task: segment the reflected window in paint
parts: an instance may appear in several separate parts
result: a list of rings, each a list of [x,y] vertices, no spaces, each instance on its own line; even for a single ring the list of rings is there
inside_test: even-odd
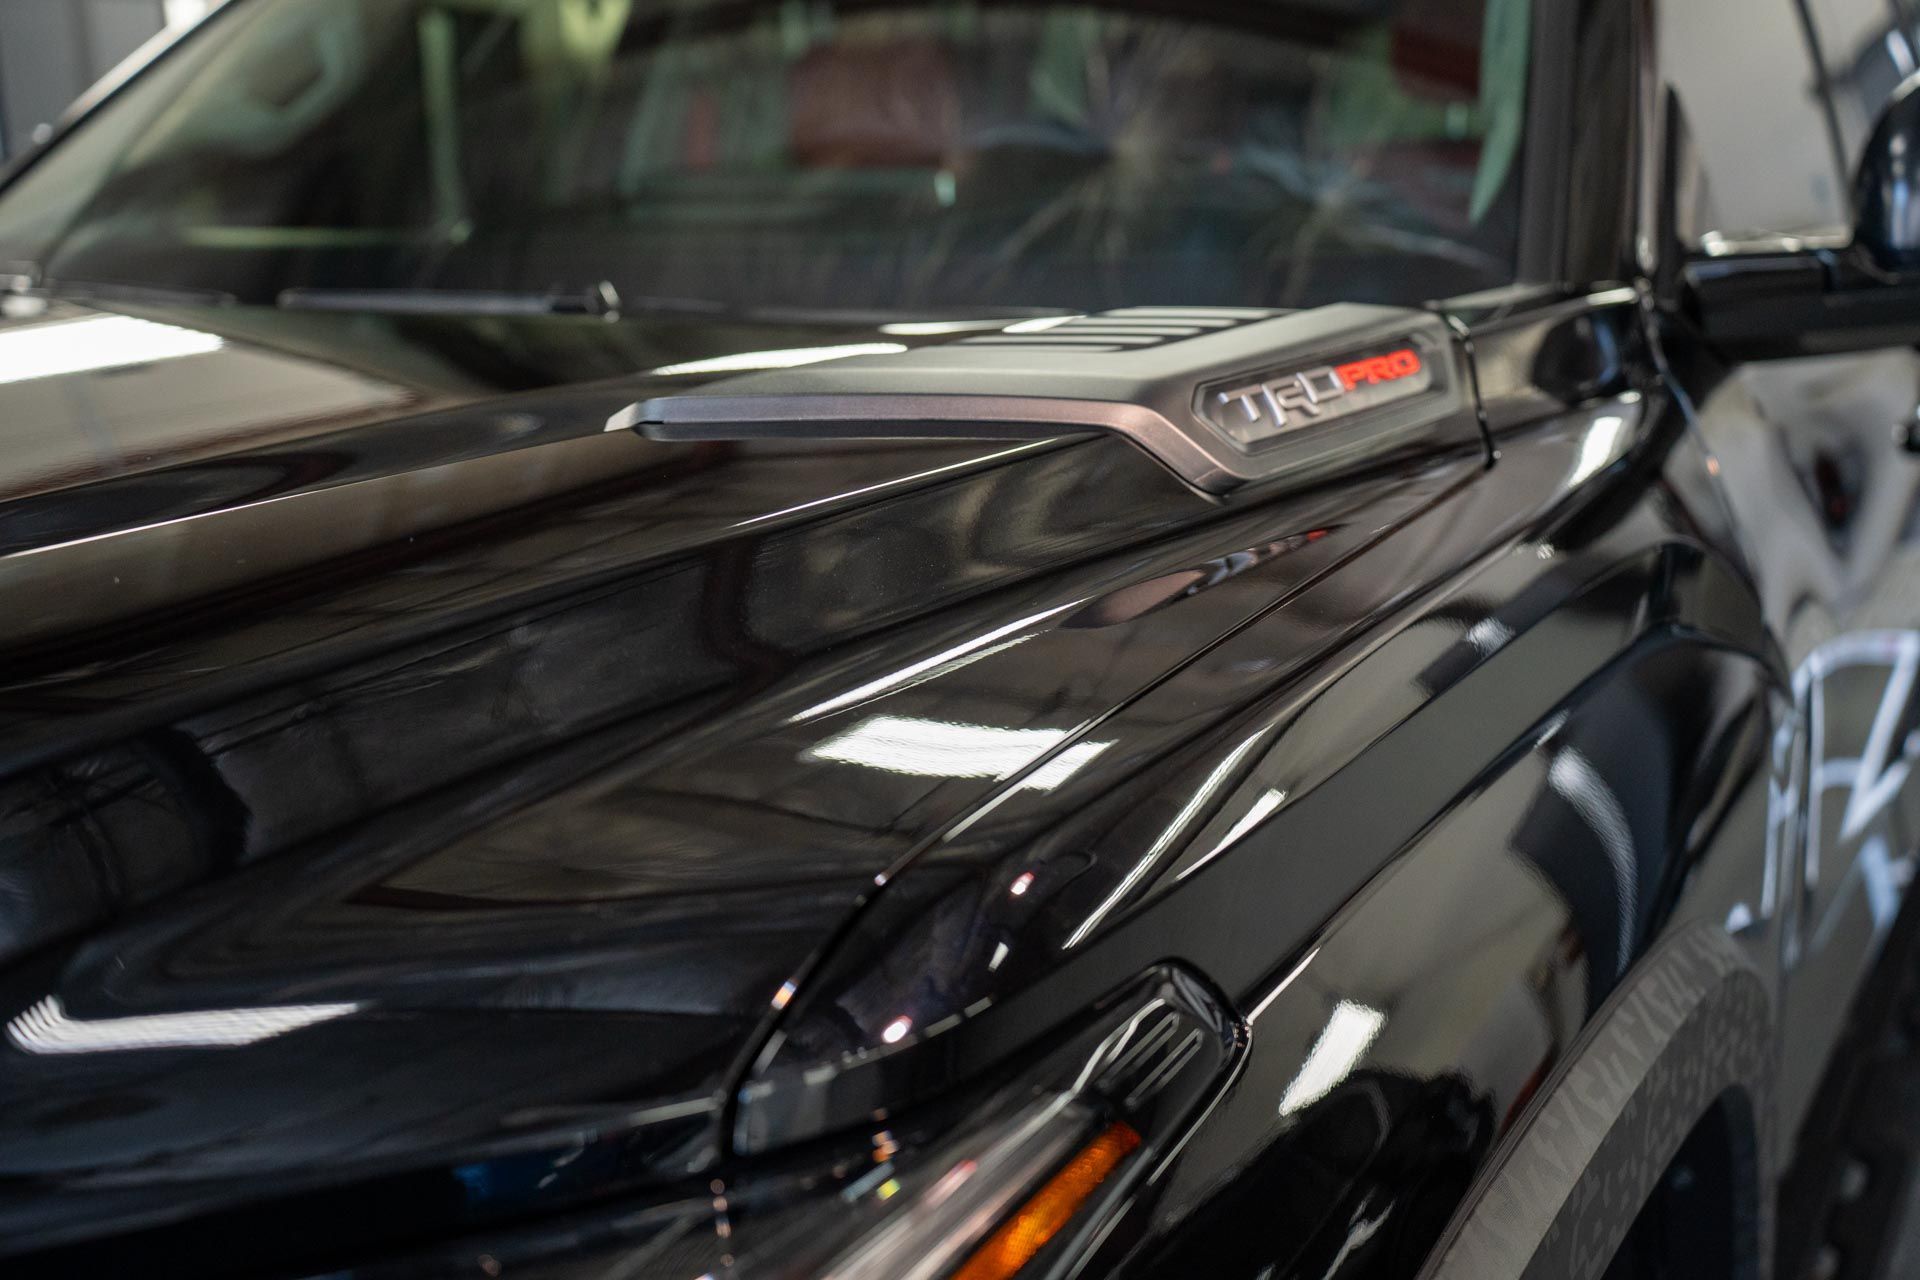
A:
[[[1379,1035],[1386,1022],[1386,1014],[1353,1001],[1341,1000],[1315,1044],[1301,1070],[1286,1090],[1279,1108],[1281,1116],[1292,1115],[1324,1097],[1345,1080]]]
[[[1512,628],[1497,618],[1488,617],[1475,624],[1465,635],[1465,641],[1482,654],[1489,656],[1510,641],[1514,635]]]
[[[0,330],[0,385],[84,372],[127,368],[210,354],[223,348],[224,340],[215,334],[123,316],[101,316]]]
[[[1042,333],[1073,321],[1087,318],[1081,314],[1073,314],[1047,317],[1041,317],[1020,321],[1006,326],[1005,332],[1015,334],[1029,334]]]
[[[792,717],[791,722],[798,723],[853,706],[883,694],[912,686],[922,680],[951,673],[984,658],[1003,652],[1033,638],[1033,629],[1060,614],[1077,607],[1085,601],[1074,602],[1020,619],[810,707]]]
[[[1576,486],[1601,471],[1613,461],[1627,429],[1627,418],[1620,415],[1604,415],[1594,419],[1582,443],[1580,453],[1568,483]]]
[[[38,1056],[163,1049],[236,1047],[251,1044],[309,1026],[349,1015],[363,1006],[349,1003],[201,1011],[82,1020],[70,1018],[58,996],[49,996],[16,1017],[6,1027],[7,1038],[16,1048]]]
[[[1261,824],[1287,800],[1287,791],[1280,789],[1267,789],[1210,850],[1180,872],[1177,879],[1184,880],[1236,845],[1242,838]]]
[[[1077,774],[1114,744],[1110,741],[1081,743],[1071,746],[1038,768],[1020,784],[1020,791],[1053,791]]]
[[[1029,766],[1068,737],[1063,730],[1017,729],[897,716],[877,716],[866,720],[802,753],[805,760],[851,764],[911,776],[950,778],[996,778],[1011,775]],[[1111,742],[1076,743],[1046,762],[1022,783],[1022,789],[1051,790],[1064,783],[1112,746]]]
[[[904,353],[909,348],[899,343],[866,343],[738,353],[725,356],[661,366],[650,371],[653,376],[675,376],[711,373],[747,372],[797,367],[843,358]]]
[[[1001,319],[973,319],[963,320],[901,322],[884,323],[879,326],[880,332],[896,336],[935,336],[976,332],[999,332],[1018,322]]]
[[[1141,881],[1173,846],[1194,818],[1215,799],[1246,758],[1263,740],[1264,734],[1256,734],[1242,742],[1218,764],[1160,834],[1143,857],[1134,864],[1111,893],[1071,934],[1064,945],[1069,950],[1084,941],[1110,912],[1131,894]]]
[[[1548,771],[1548,784],[1571,805],[1594,833],[1608,859],[1615,882],[1619,912],[1615,959],[1623,971],[1630,957],[1638,914],[1639,871],[1633,832],[1617,796],[1591,762],[1578,751],[1569,746],[1555,755]]]

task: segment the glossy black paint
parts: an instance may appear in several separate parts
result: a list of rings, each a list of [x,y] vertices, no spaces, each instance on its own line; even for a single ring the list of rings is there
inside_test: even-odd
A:
[[[499,1147],[514,1153],[656,1099],[712,1098],[771,995],[901,848],[911,814],[963,803],[970,786],[914,783],[825,805],[810,794],[806,767],[766,794],[704,762],[757,753],[774,764],[810,739],[778,740],[781,722],[873,666],[854,639],[989,593],[1018,599],[1036,564],[1106,557],[1082,578],[1098,584],[1136,532],[1164,534],[1217,513],[1128,449],[989,444],[810,450],[683,451],[569,427],[570,392],[516,406],[559,438],[478,458],[478,469],[510,463],[491,488],[464,455],[502,414],[491,399],[464,439],[433,417],[345,432],[281,446],[364,480],[246,496],[124,532],[91,532],[14,552],[9,567],[57,574],[72,597],[125,608],[106,588],[121,557],[182,537],[181,572],[144,575],[167,612],[90,616],[70,631],[15,640],[3,735],[16,769],[16,958],[66,944],[57,983],[31,960],[17,979],[74,1017],[287,1003],[344,1008],[371,986],[412,992],[285,1041],[218,1055],[185,1077],[124,1057],[131,1075],[76,1076],[61,1057],[12,1061],[13,1171],[53,1187],[76,1165],[98,1182],[103,1155],[168,1174],[147,1197],[177,1214],[188,1178],[211,1205],[257,1193],[261,1176],[338,1182],[327,1152],[351,1153],[362,1178]],[[699,1106],[679,1105],[661,1136],[625,1142],[622,1177],[683,1172],[712,1160]],[[9,1239],[142,1210],[143,1196],[120,1185],[48,1215],[41,1195],[20,1196]],[[461,500],[499,503],[511,518],[443,509],[417,532],[378,526],[421,516],[434,487],[407,453],[438,439]],[[149,1145],[129,1145],[128,1117],[99,1117],[99,1148],[59,1117],[105,1090],[130,1100]],[[377,1081],[346,1121],[329,1107],[301,1127],[302,1099],[345,1072]],[[1165,510],[1156,530],[1074,498],[1088,485]],[[279,523],[310,502],[316,519],[306,537],[280,549],[255,542],[263,512]],[[165,501],[194,501],[202,463],[141,477]],[[238,590],[206,591],[206,577],[264,562],[270,573]],[[229,474],[276,465],[233,451],[218,460]],[[375,547],[340,554],[328,540],[373,532]],[[329,530],[325,513],[352,509],[362,527]]]
[[[1078,1274],[1384,1278],[1414,1276],[1640,957],[1688,927],[1723,931],[1766,985],[1780,1029],[1778,1084],[1757,1106],[1759,1200],[1783,1169],[1852,995],[1897,907],[1915,850],[1920,466],[1895,433],[1920,401],[1920,361],[1910,349],[1733,365],[1636,277],[1634,174],[1618,131],[1573,112],[1568,168],[1613,164],[1556,222],[1565,281],[1448,306],[1476,371],[1486,442],[1303,490],[1205,498],[1115,438],[664,444],[601,428],[617,408],[688,380],[650,370],[746,352],[902,340],[864,327],[565,317],[471,319],[137,309],[221,343],[199,358],[0,386],[14,454],[0,516],[0,990],[0,1249],[11,1274],[470,1274],[482,1255],[520,1275],[702,1274],[748,1256],[820,1149],[865,1145],[871,1120],[931,1132],[1105,998],[1169,961],[1216,988],[1239,1016],[1234,1073],[1181,1148],[1129,1192]],[[1628,6],[1590,3],[1561,47],[1581,82],[1640,99]],[[213,1011],[226,1048],[99,1048]],[[306,1023],[263,1035],[244,1013],[294,1006]],[[10,324],[137,312],[96,300]]]
[[[1920,266],[1920,214],[1915,201],[1916,158],[1909,154],[1908,141],[1920,119],[1920,85],[1909,83],[1898,93],[1870,139],[1856,178],[1855,207],[1861,233],[1858,243],[1877,267],[1892,273]]]

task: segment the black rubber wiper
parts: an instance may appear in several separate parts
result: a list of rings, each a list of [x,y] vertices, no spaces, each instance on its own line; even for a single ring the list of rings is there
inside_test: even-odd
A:
[[[506,316],[527,315],[587,315],[617,317],[622,300],[612,284],[604,282],[579,292],[528,292],[467,290],[298,288],[281,291],[276,303],[285,310],[344,312],[375,312],[428,315]]]

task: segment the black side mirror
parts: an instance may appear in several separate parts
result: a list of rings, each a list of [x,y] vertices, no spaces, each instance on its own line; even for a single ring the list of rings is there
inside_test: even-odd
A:
[[[1757,359],[1831,353],[1920,344],[1920,75],[1903,82],[1882,114],[1864,150],[1855,181],[1855,230],[1845,246],[1787,238],[1673,254],[1680,268],[1663,296],[1713,344],[1733,359]],[[1670,253],[1677,249],[1678,226],[1663,227]],[[1685,168],[1670,155],[1667,180],[1671,185]]]
[[[1867,144],[1855,181],[1855,249],[1883,272],[1893,275],[1920,269],[1920,76],[1905,80],[1883,112]]]

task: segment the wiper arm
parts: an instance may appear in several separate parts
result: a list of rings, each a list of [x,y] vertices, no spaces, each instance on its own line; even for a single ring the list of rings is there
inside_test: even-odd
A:
[[[406,289],[380,289],[293,288],[281,291],[276,303],[285,310],[376,312],[428,315],[511,316],[518,315],[593,315],[616,318],[622,301],[611,283],[603,282],[579,293]]]

